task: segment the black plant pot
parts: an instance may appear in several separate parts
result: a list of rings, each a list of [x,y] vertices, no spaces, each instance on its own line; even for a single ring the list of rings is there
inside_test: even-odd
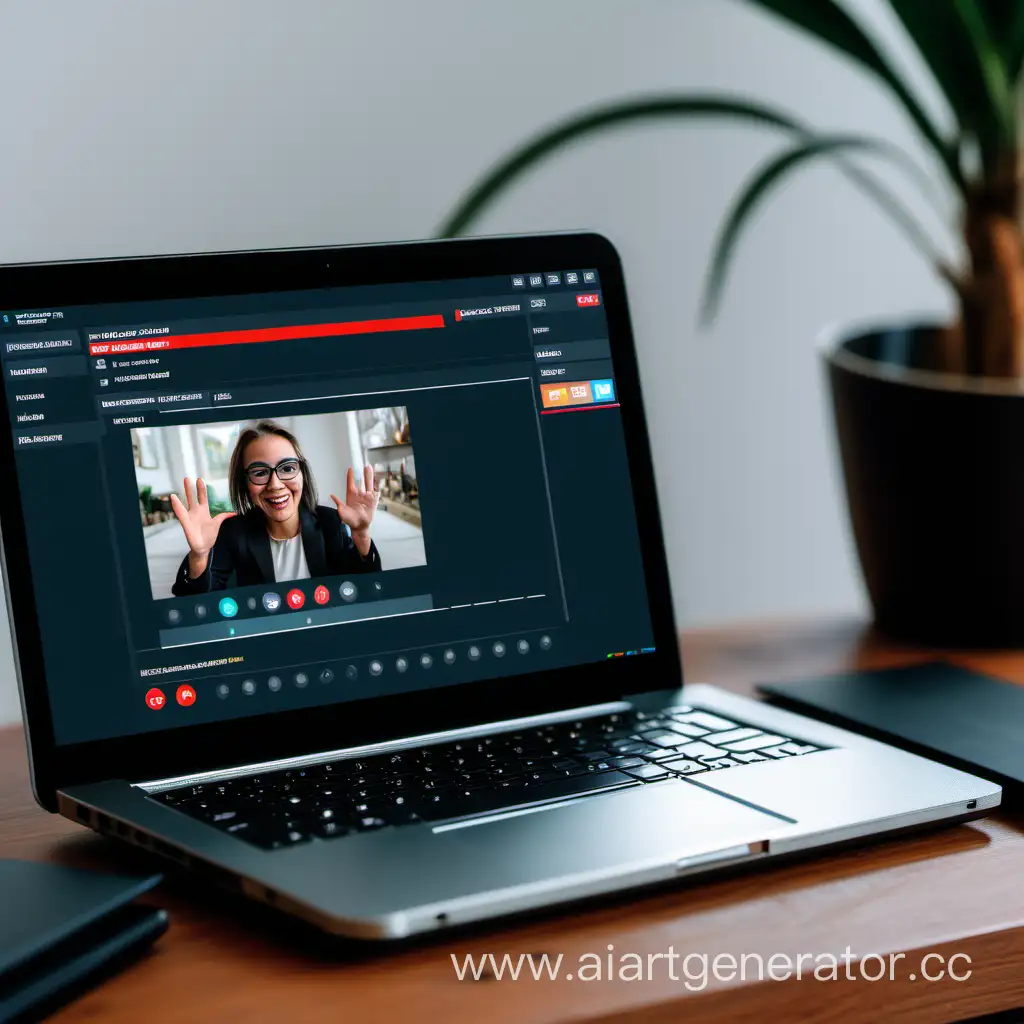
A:
[[[930,325],[875,331],[846,339],[828,354],[827,363],[849,508],[862,570],[880,629],[897,638],[937,646],[1024,647],[1024,391],[1017,381],[967,378],[935,371],[938,329]]]

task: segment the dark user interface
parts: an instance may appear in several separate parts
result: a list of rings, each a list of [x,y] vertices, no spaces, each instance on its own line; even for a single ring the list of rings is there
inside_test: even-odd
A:
[[[0,351],[57,743],[84,741],[483,680],[508,687],[523,673],[651,652],[653,640],[601,286],[596,270],[573,269],[468,280],[0,312]]]

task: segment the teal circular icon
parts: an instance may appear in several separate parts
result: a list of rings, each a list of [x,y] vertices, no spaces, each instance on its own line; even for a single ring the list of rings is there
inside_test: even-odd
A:
[[[221,616],[229,618],[234,617],[238,611],[238,606],[235,600],[230,597],[223,597],[219,603],[219,609]]]

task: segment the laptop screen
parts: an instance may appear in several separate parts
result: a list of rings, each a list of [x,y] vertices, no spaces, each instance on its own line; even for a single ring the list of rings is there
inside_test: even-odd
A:
[[[651,653],[654,643],[599,272],[570,268],[483,278],[113,304],[0,311],[0,348],[56,742],[69,744],[479,681],[506,687],[523,673]]]

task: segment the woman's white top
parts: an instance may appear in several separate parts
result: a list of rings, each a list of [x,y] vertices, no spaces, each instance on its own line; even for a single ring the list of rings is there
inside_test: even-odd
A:
[[[278,582],[309,578],[310,574],[304,554],[301,533],[292,538],[281,540],[271,537],[270,539],[275,579]]]

